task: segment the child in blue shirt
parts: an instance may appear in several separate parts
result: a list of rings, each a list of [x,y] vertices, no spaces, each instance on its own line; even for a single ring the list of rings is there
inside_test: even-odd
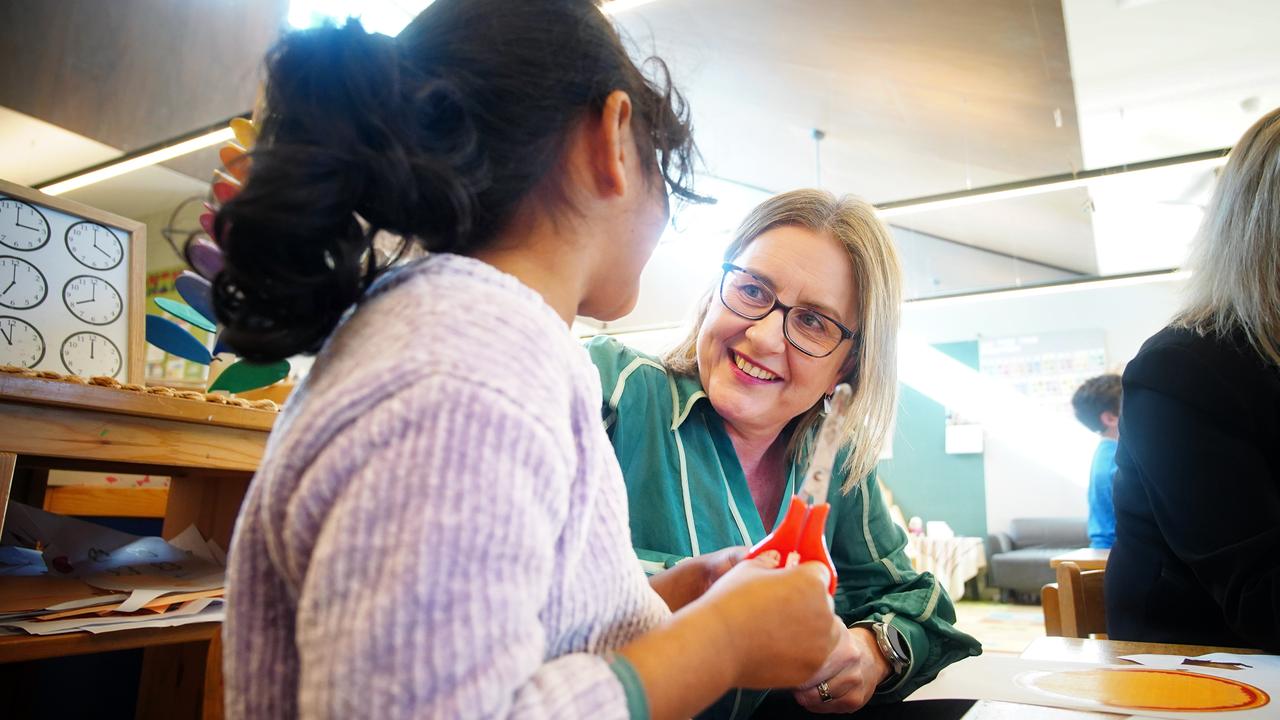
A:
[[[1115,515],[1112,494],[1112,482],[1117,469],[1115,458],[1118,443],[1121,400],[1122,393],[1121,376],[1117,374],[1107,374],[1089,379],[1078,388],[1072,398],[1073,409],[1078,420],[1091,430],[1103,436],[1095,452],[1091,466],[1088,493],[1089,510],[1088,527],[1091,549],[1110,549],[1115,542]]]

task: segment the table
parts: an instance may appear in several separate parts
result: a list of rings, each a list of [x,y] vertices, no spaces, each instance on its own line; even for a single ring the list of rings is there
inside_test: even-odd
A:
[[[965,582],[977,576],[986,566],[985,548],[983,539],[974,537],[957,537],[941,538],[909,534],[907,552],[916,570],[933,574],[943,586],[954,601],[964,596]]]
[[[1056,569],[1062,562],[1074,562],[1083,571],[1105,569],[1109,557],[1110,549],[1103,549],[1083,548],[1052,557],[1050,561],[1051,567]]]
[[[234,521],[250,479],[264,452],[267,436],[277,417],[276,412],[216,404],[209,402],[0,372],[0,461],[0,528],[8,500],[15,499],[38,505],[49,469],[74,469],[162,474],[172,477],[161,535],[170,538],[193,523],[205,536],[228,548]],[[0,636],[0,663],[145,647],[137,718],[221,717],[220,625],[211,623],[165,628],[153,628],[94,635],[86,633],[46,636]]]
[[[1164,644],[1054,637],[1047,637],[1034,640],[1020,656],[1028,660],[1104,663],[1122,663],[1120,656],[1136,654],[1172,654],[1193,656],[1214,652],[1227,652],[1247,654],[1260,654],[1260,650],[1204,646]],[[1071,710],[992,701],[978,701],[962,720],[1118,720],[1131,716],[1109,713]]]

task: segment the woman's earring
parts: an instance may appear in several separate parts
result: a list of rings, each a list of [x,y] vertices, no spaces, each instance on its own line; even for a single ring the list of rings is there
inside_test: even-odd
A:
[[[828,393],[823,396],[823,411],[822,411],[824,415],[829,414],[831,410],[831,406],[832,394]]]

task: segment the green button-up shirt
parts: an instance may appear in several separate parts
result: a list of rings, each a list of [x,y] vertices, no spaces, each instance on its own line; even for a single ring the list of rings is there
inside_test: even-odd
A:
[[[732,443],[697,378],[671,374],[656,360],[607,337],[596,337],[586,345],[600,373],[604,402],[603,419],[627,484],[633,546],[646,572],[655,573],[685,558],[735,545],[754,545],[767,535]],[[981,652],[979,642],[954,628],[955,610],[946,592],[931,574],[914,572],[905,553],[906,535],[891,519],[873,472],[846,495],[840,490],[848,476],[839,470],[845,455],[840,454],[828,496],[832,508],[825,533],[838,576],[834,610],[848,624],[864,620],[889,621],[910,642],[912,661],[903,678],[877,695],[877,701],[900,700],[931,679],[947,664]],[[764,693],[732,692],[701,717],[746,717],[759,703]],[[777,515],[779,522],[805,471],[793,461]]]

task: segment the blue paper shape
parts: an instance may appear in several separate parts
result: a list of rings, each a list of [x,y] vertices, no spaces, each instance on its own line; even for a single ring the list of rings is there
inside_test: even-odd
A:
[[[146,338],[147,342],[168,353],[205,365],[209,364],[212,358],[208,349],[192,335],[174,322],[160,316],[148,314],[146,318]]]
[[[213,308],[211,283],[199,275],[190,271],[185,271],[175,280],[175,286],[177,291],[186,303],[207,319],[210,324],[216,324],[216,317]]]
[[[214,332],[216,327],[194,309],[185,303],[158,296],[154,301],[156,305],[169,314],[208,332]]]

